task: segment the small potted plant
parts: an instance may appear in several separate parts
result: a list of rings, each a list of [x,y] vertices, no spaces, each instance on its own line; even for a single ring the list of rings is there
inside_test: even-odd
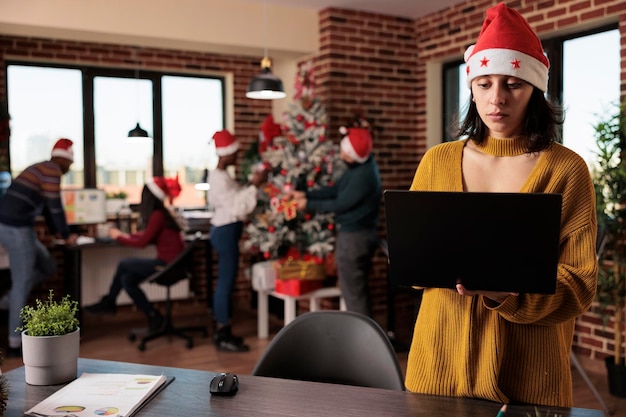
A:
[[[598,310],[605,324],[613,323],[613,356],[606,358],[606,362],[610,394],[626,398],[626,371],[624,341],[624,321],[626,317],[626,165],[626,135],[623,106],[615,105],[614,109],[601,116],[594,127],[597,149],[596,165],[593,170],[593,180],[596,193],[596,206],[599,229],[605,237],[605,249],[599,253],[599,268],[597,294]]]
[[[117,214],[121,209],[127,205],[127,201],[128,195],[125,191],[120,191],[118,192],[110,192],[106,194],[106,210],[107,214]]]
[[[51,385],[64,383],[76,378],[77,374],[77,363],[79,354],[80,334],[79,321],[77,317],[78,305],[77,301],[72,301],[69,295],[64,296],[60,301],[55,300],[53,290],[50,290],[48,299],[44,301],[37,299],[35,307],[28,305],[23,307],[20,314],[24,325],[16,330],[22,332],[22,352],[25,369],[25,379],[28,384],[35,385]]]

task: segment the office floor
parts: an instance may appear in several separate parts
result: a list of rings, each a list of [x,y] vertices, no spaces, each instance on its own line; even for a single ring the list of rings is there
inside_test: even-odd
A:
[[[162,338],[148,343],[145,351],[139,351],[134,343],[128,340],[129,329],[145,326],[142,315],[128,307],[122,307],[115,317],[101,317],[85,316],[82,323],[80,356],[86,358],[101,359],[214,371],[228,371],[248,375],[270,340],[259,340],[256,336],[256,312],[248,308],[240,308],[235,311],[234,332],[244,337],[250,346],[250,351],[246,353],[230,353],[217,351],[212,344],[210,338],[195,337],[195,347],[188,351],[183,340]],[[608,393],[606,373],[603,362],[579,358],[588,375],[615,417],[626,417],[626,398],[614,397]],[[207,317],[205,306],[198,304],[177,304],[174,309],[176,313],[175,323],[179,325],[201,324]],[[574,402],[576,407],[603,409],[576,369],[572,369],[574,384]],[[3,372],[22,366],[21,359],[7,358],[2,367]],[[398,339],[406,342],[410,336],[410,325],[398,326]],[[282,321],[271,315],[270,324],[270,338],[281,328]],[[398,352],[398,357],[403,371],[406,367],[407,352]],[[398,323],[408,323],[412,318],[398,317]],[[0,327],[1,334],[6,334],[6,324]],[[7,322],[5,316],[2,323]]]

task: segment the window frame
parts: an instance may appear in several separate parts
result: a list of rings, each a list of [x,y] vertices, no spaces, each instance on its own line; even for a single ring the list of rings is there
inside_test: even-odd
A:
[[[84,188],[97,188],[95,144],[94,93],[94,77],[109,77],[137,79],[144,79],[152,82],[153,116],[153,147],[152,170],[154,176],[164,176],[163,146],[162,86],[161,81],[163,76],[189,77],[220,80],[221,84],[221,99],[223,111],[221,124],[226,125],[227,110],[226,105],[226,76],[204,73],[165,71],[138,69],[129,69],[55,63],[48,63],[17,60],[6,60],[5,65],[5,74],[8,74],[9,65],[79,70],[82,75],[83,129]],[[7,81],[7,94],[10,94],[9,86]]]

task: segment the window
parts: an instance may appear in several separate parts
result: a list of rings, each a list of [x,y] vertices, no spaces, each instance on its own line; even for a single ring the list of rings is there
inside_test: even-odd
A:
[[[444,120],[444,130],[443,135],[444,141],[456,140],[453,136],[455,132],[454,129],[455,125],[459,126],[465,115],[470,95],[466,82],[465,62],[455,62],[444,66],[443,70],[444,74],[443,95],[444,93],[444,110],[443,114]]]
[[[127,193],[129,202],[136,203],[140,202],[143,185],[152,175],[153,137],[154,137],[152,111],[152,81],[143,79],[107,77],[95,76],[93,83],[95,159],[96,163],[96,180],[99,187],[109,193],[123,190]],[[127,138],[128,131],[135,127],[137,122],[148,131],[149,138]]]
[[[48,159],[54,142],[60,137],[68,137],[74,141],[75,161],[69,174],[63,177],[63,188],[97,187],[110,192],[124,191],[128,194],[130,203],[139,203],[142,185],[152,176],[178,176],[183,191],[175,203],[181,207],[195,207],[206,205],[204,192],[194,189],[195,183],[200,182],[204,170],[214,168],[217,162],[214,145],[208,143],[213,133],[225,127],[225,88],[223,78],[217,77],[84,67],[66,68],[11,62],[7,64],[7,90],[12,133],[10,149],[12,175],[17,175],[30,164]],[[149,133],[150,139],[127,138],[128,132],[138,124]]]
[[[619,33],[617,29],[564,41],[563,46],[563,102],[566,113],[565,123],[563,129],[563,144],[571,148],[581,155],[590,166],[594,163],[596,150],[593,125],[597,119],[597,115],[601,115],[610,109],[610,105],[619,103],[620,61],[620,42]],[[589,60],[589,57],[601,57],[602,65],[598,65],[595,59]]]
[[[64,137],[74,141],[74,162],[69,173],[63,177],[63,183],[65,188],[80,188],[84,187],[83,160],[82,76],[80,70],[72,69],[29,66],[9,65],[7,70],[8,88],[8,104],[10,116],[11,135],[10,148],[12,177],[14,177],[31,164],[49,159],[52,148],[57,139]]]
[[[199,206],[205,204],[204,192],[196,190],[194,184],[201,182],[204,170],[216,168],[218,159],[211,138],[213,133],[224,128],[224,110],[221,102],[223,83],[215,79],[200,79],[191,77],[173,76],[164,76],[162,79],[163,91],[163,157],[164,171],[168,177],[178,175],[182,186],[182,191],[176,203],[183,206]]]
[[[620,54],[619,31],[612,26],[598,29],[592,32],[581,33],[565,37],[551,39],[543,43],[551,63],[549,78],[548,95],[562,101],[566,114],[563,130],[563,144],[573,149],[588,162],[594,158],[595,143],[592,125],[597,115],[619,101]],[[446,141],[453,139],[449,133],[450,127],[456,120],[460,109],[462,118],[469,99],[469,90],[465,83],[465,64],[461,62],[454,62],[443,67],[443,90],[444,98],[443,121],[444,130],[443,135]],[[588,56],[602,56],[602,65],[597,65],[597,60],[590,60]]]

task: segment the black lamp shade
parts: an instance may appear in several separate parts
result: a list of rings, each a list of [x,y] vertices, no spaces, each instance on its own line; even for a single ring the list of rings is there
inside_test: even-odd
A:
[[[128,137],[142,137],[146,138],[149,137],[147,131],[141,128],[138,122],[136,126],[136,127],[128,132]]]
[[[269,68],[263,68],[261,73],[255,76],[250,82],[247,90],[246,97],[253,99],[264,99],[268,100],[284,98],[286,95],[281,79],[273,75]]]

